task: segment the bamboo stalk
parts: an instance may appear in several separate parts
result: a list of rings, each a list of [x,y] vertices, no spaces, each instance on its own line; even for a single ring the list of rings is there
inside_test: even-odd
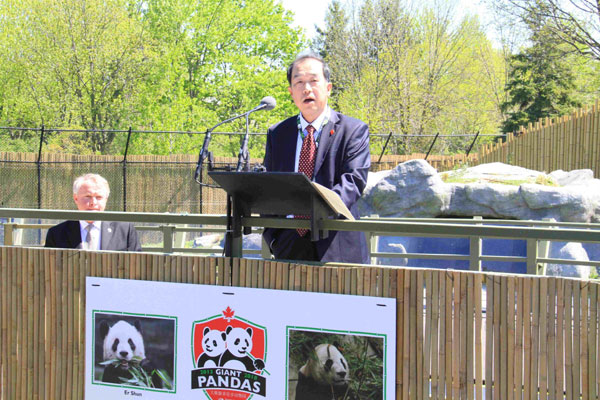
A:
[[[589,375],[588,378],[588,383],[589,399],[597,399],[597,383],[596,378],[597,374],[596,367],[596,361],[598,356],[596,347],[597,335],[597,292],[598,284],[589,284],[589,297],[590,301],[589,316],[588,352],[588,361],[589,365],[588,370]]]
[[[506,315],[507,329],[507,381],[506,385],[507,389],[507,399],[514,399],[515,395],[514,374],[512,370],[515,366],[515,354],[516,350],[515,331],[515,278],[510,275],[507,279],[507,311]]]
[[[475,314],[475,400],[483,400],[483,355],[485,350],[482,341],[482,331],[483,327],[482,314],[482,292],[483,276],[480,272],[474,275],[474,292]]]
[[[461,296],[461,283],[460,274],[457,272],[452,272],[453,282],[453,309],[454,311],[453,316],[454,322],[452,332],[452,394],[453,398],[459,399],[460,394],[460,359],[461,355],[460,350],[461,341],[460,322]]]
[[[403,390],[405,383],[403,376],[404,354],[405,354],[404,343],[404,281],[404,271],[399,269],[392,273],[397,276],[397,285],[395,294],[396,302],[396,362],[395,393],[396,399],[403,399]],[[332,280],[335,274],[335,269],[332,272]]]
[[[531,334],[531,374],[530,378],[531,398],[538,398],[539,382],[539,370],[540,348],[540,313],[543,313],[540,307],[540,302],[541,298],[540,293],[540,280],[537,279],[533,281],[532,296],[532,311]]]
[[[409,343],[411,344],[407,347],[409,350],[409,363],[405,368],[409,371],[410,387],[409,394],[411,400],[418,399],[418,391],[420,390],[418,386],[417,366],[417,357],[419,356],[417,353],[417,313],[421,311],[417,309],[417,299],[419,291],[417,285],[417,272],[413,270],[414,271],[410,271],[410,309],[409,313],[410,317],[408,326],[410,327],[410,338]]]
[[[466,277],[466,331],[463,335],[465,337],[466,347],[464,350],[466,363],[466,380],[465,384],[466,398],[469,400],[474,400],[474,359],[473,359],[474,343],[474,277],[472,273],[464,274]]]
[[[557,280],[556,285],[557,298],[556,303],[556,344],[555,348],[556,354],[554,368],[556,372],[555,379],[556,382],[555,387],[555,397],[562,400],[564,391],[564,355],[565,351],[564,344],[564,316],[565,310],[564,287],[564,280]]]
[[[493,320],[495,312],[494,307],[494,302],[495,282],[496,276],[492,275],[488,275],[486,278],[486,340],[485,347],[486,345],[485,354],[486,354],[485,361],[485,399],[493,399],[493,372],[494,358],[498,357],[498,354],[494,352],[494,345],[495,341]]]
[[[518,277],[516,284],[517,295],[516,306],[516,319],[515,336],[514,377],[515,399],[523,399],[523,377],[524,365],[523,344],[524,334],[523,330],[525,314],[524,305],[524,278]]]
[[[403,355],[402,362],[403,360],[402,375],[402,399],[406,400],[409,399],[410,379],[409,373],[410,369],[410,327],[410,302],[411,294],[410,290],[411,284],[411,276],[410,271],[406,270],[402,272],[403,274],[403,285],[402,289],[403,297],[403,328],[403,332],[402,336],[403,342]]]
[[[596,361],[596,380],[595,378],[596,385],[596,389],[597,397],[600,397],[600,334],[597,334],[596,337],[595,347],[596,355],[595,359]],[[596,315],[597,327],[600,328],[600,305],[599,307],[600,299],[600,293],[598,293],[596,304]],[[597,292],[600,292],[600,285],[595,284]]]
[[[444,399],[449,391],[450,386],[446,386],[447,372],[446,365],[448,358],[446,349],[447,333],[446,322],[449,318],[446,313],[447,285],[448,277],[446,273],[441,273],[439,278],[440,290],[439,289],[440,297],[440,313],[443,315],[440,317],[439,342],[439,377],[438,400]]]
[[[567,400],[573,400],[575,397],[573,387],[574,374],[573,365],[573,344],[572,337],[573,331],[572,327],[573,319],[573,305],[574,307],[572,288],[573,286],[572,281],[566,281],[565,284],[565,389],[567,396]]]
[[[505,399],[509,398],[508,391],[508,355],[510,344],[508,338],[508,298],[508,277],[500,277],[500,296],[499,300],[500,306],[499,339],[499,352],[500,356],[499,373],[500,377],[499,394],[501,399]]]
[[[548,382],[548,398],[552,400],[556,399],[555,395],[556,391],[556,372],[555,367],[556,355],[555,351],[556,343],[556,278],[549,278],[548,283],[547,302],[548,306],[547,311],[547,335],[546,339],[547,347],[547,360]]]
[[[581,391],[583,400],[589,400],[589,381],[588,358],[588,348],[587,344],[588,340],[588,312],[589,308],[588,301],[588,291],[589,285],[585,283],[581,285],[580,297],[581,307],[581,317],[580,321],[581,325],[580,332],[581,337],[580,348],[580,356],[579,360],[581,373]]]
[[[425,311],[424,327],[425,331],[423,343],[423,365],[422,393],[428,398],[431,396],[429,387],[430,387],[429,381],[431,374],[431,347],[432,325],[432,271],[428,270],[424,272],[426,304]]]
[[[431,338],[430,342],[431,360],[431,399],[438,399],[439,383],[439,369],[438,365],[440,357],[438,359],[439,351],[438,339],[439,333],[439,318],[440,314],[439,293],[439,281],[440,273],[434,273],[431,277],[431,284],[429,292],[431,292],[431,300],[426,301],[429,306],[427,307],[431,309]]]
[[[74,267],[73,265],[74,257],[78,251],[70,251],[64,253],[68,256],[67,263],[65,270],[66,272],[64,289],[66,293],[65,298],[66,303],[65,306],[67,310],[66,317],[66,354],[65,359],[67,366],[65,375],[66,381],[65,385],[67,391],[65,398],[73,398],[75,394],[74,388],[76,380],[73,375],[78,371],[74,371],[73,364],[75,335],[73,323],[74,319],[73,289],[74,287]]]
[[[581,332],[581,311],[580,307],[581,295],[579,282],[575,282],[573,286],[573,347],[572,354],[573,358],[572,362],[573,368],[573,392],[574,398],[580,398],[581,394],[581,348],[580,344]]]
[[[0,331],[0,365],[5,366],[0,369],[0,381],[8,383],[8,348],[10,344],[8,340],[7,318],[9,314],[7,306],[8,288],[7,286],[8,282],[8,269],[6,259],[7,248],[3,246],[0,250]],[[3,393],[0,389],[0,395]]]
[[[501,352],[502,334],[501,324],[502,312],[501,300],[502,294],[502,287],[503,281],[502,277],[498,276],[494,280],[494,296],[493,300],[494,306],[493,329],[494,333],[493,337],[494,339],[494,387],[493,393],[495,399],[502,399],[503,388],[502,387],[504,382],[502,379],[502,362],[503,356]]]
[[[424,281],[424,270],[417,270],[416,275],[416,356],[416,368],[417,372],[416,383],[417,398],[420,399],[424,398],[425,394],[424,390],[426,378],[424,371],[425,371],[424,364],[424,322],[423,311]]]
[[[547,322],[548,314],[548,278],[543,278],[540,280],[539,313],[539,373],[539,395],[540,399],[547,399],[548,383],[548,320]]]

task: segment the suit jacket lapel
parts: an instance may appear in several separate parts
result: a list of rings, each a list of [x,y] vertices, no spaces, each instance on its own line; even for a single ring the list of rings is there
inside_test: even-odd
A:
[[[337,112],[331,110],[330,120],[323,128],[320,134],[319,144],[317,152],[317,157],[315,163],[314,175],[316,176],[324,161],[326,155],[330,148],[333,141],[333,136],[329,133],[333,130],[335,133],[335,125],[338,123],[339,119]]]
[[[111,222],[102,221],[101,224],[101,243],[100,248],[101,250],[105,250],[110,249],[109,244],[113,237],[114,231],[113,223]]]
[[[282,171],[289,172],[293,172],[295,168],[295,155],[297,150],[298,134],[298,130],[296,122],[296,118],[290,118],[289,121],[290,127],[285,127],[281,131],[282,134],[289,135],[286,140],[282,141],[285,147],[281,149],[277,149],[278,153],[280,151],[282,152],[279,154],[285,155],[290,154],[294,156],[290,157],[283,157],[282,162]]]

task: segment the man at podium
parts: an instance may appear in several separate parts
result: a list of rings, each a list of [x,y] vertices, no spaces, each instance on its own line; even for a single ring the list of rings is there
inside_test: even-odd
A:
[[[356,203],[365,188],[370,165],[369,134],[368,126],[362,121],[343,115],[329,108],[328,101],[332,87],[329,68],[322,58],[313,52],[299,55],[288,68],[287,75],[290,94],[300,113],[274,125],[268,129],[264,165],[268,171],[301,172],[314,181],[337,193],[354,217],[358,219]],[[363,232],[329,232],[328,238],[312,242],[308,230],[297,230],[266,228],[263,235],[275,257],[281,259],[328,262],[369,263],[367,243]],[[305,216],[295,216],[295,218],[308,218]]]

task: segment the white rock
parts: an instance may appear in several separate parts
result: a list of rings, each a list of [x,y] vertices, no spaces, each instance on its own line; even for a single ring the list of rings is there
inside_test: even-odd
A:
[[[395,217],[479,216],[497,218],[526,219],[538,220],[552,218],[565,222],[600,222],[600,180],[591,178],[591,170],[582,170],[569,172],[554,171],[550,176],[540,172],[501,163],[485,164],[470,168],[459,169],[442,173],[449,181],[456,180],[460,183],[445,183],[433,168],[425,160],[413,160],[400,164],[394,170],[377,172],[369,177],[369,185],[358,204],[361,215],[377,215]],[[541,185],[534,183],[540,176],[568,184],[562,187]],[[520,186],[513,184],[523,182]]]
[[[218,244],[221,239],[222,239],[223,235],[219,234],[208,234],[210,235],[205,235],[194,239],[193,246],[195,247],[212,248],[213,246]]]
[[[561,186],[576,185],[584,185],[594,180],[594,175],[592,169],[584,169],[580,170],[575,170],[567,172],[562,170],[557,170],[550,173],[549,176],[556,182]]]
[[[549,253],[550,258],[555,258],[568,260],[589,261],[588,255],[581,243],[570,242],[566,243],[562,242],[552,242]],[[590,272],[590,267],[581,265],[559,264],[548,264],[546,271],[546,275],[553,276],[561,276],[588,279]]]

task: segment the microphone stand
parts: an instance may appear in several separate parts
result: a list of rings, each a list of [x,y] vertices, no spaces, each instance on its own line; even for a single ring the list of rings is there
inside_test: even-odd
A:
[[[246,121],[245,125],[246,131],[240,148],[238,157],[238,161],[236,169],[237,172],[244,171],[249,171],[249,159],[248,148],[249,126],[249,117],[250,111],[246,115]]]
[[[246,120],[248,121],[248,114],[255,110],[251,110],[251,111],[241,114],[235,116],[221,122],[220,122],[206,131],[205,137],[202,148],[199,154],[199,157],[195,173],[195,179],[197,183],[202,184],[201,180],[202,170],[202,166],[207,157],[208,159],[208,167],[211,172],[214,169],[212,157],[212,152],[208,152],[208,146],[210,142],[212,132],[221,125],[234,120],[243,116],[246,116]],[[248,124],[248,122],[245,123]]]
[[[237,115],[221,122],[206,131],[202,148],[200,152],[195,174],[195,181],[202,186],[220,187],[202,183],[202,166],[207,157],[208,159],[208,167],[210,172],[214,169],[212,157],[212,153],[208,151],[208,147],[211,137],[212,132],[219,126],[226,123],[241,117],[245,115],[245,125],[246,131],[240,148],[236,170],[238,172],[243,170],[248,172],[249,168],[248,139],[249,135],[249,115],[253,112],[265,109],[269,110],[275,107],[275,103],[274,99],[268,97],[263,99],[259,105],[253,109],[242,114]],[[231,196],[227,195],[227,223],[224,248],[224,254],[231,254],[232,232],[232,200]]]

